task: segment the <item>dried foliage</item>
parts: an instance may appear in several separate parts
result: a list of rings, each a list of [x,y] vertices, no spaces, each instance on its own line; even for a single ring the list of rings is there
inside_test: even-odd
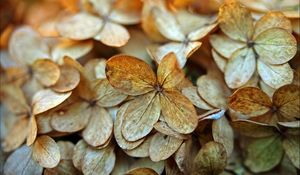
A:
[[[300,17],[299,1],[295,0],[119,0],[5,0],[0,3],[1,14],[0,35],[0,75],[0,104],[1,174],[10,175],[24,174],[29,175],[77,174],[98,175],[160,175],[250,175],[254,174],[277,175],[295,175],[300,173],[300,93],[299,24]]]

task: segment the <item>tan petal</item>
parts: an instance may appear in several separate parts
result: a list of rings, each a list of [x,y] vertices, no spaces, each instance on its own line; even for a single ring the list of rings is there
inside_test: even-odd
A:
[[[233,130],[225,116],[217,120],[214,120],[212,126],[212,132],[214,140],[215,141],[219,143],[223,144],[224,148],[225,148],[227,153],[227,157],[231,157],[230,156],[233,151],[234,145],[234,134]]]
[[[300,150],[300,141],[298,136],[287,136],[283,141],[283,147],[285,151],[285,152],[295,167],[300,168],[299,161],[300,163],[300,156],[299,158]]]
[[[92,113],[92,109],[90,108],[88,103],[84,102],[77,102],[60,111],[58,111],[54,113],[51,119],[51,127],[57,131],[64,132],[75,132],[83,129],[88,124],[90,117]]]
[[[300,128],[300,121],[292,121],[288,122],[279,122],[277,123],[281,126],[283,126],[287,128]]]
[[[106,24],[105,22],[103,29],[102,27],[101,31],[93,38],[100,41],[106,45],[114,47],[120,47],[126,44],[128,41],[130,37],[129,33],[126,28],[121,25],[117,24],[118,23],[107,22]]]
[[[81,174],[74,166],[71,160],[67,160],[63,159],[65,160],[61,160],[59,164],[55,167],[50,169],[48,168],[45,169],[43,175],[47,175],[62,174],[68,175],[69,173],[69,175],[76,174]]]
[[[107,62],[106,69],[106,74],[107,78],[112,86],[125,93],[129,95],[138,95],[143,94],[152,90],[154,85],[156,82],[156,78],[154,73],[149,65],[142,61],[137,58],[129,56],[123,55],[119,55],[110,58]]]
[[[204,145],[200,150],[196,156],[194,160],[194,167],[193,171],[195,174],[208,175],[215,174],[219,174],[224,171],[227,162],[227,158],[226,151],[222,144],[215,142],[211,141]]]
[[[99,18],[95,16],[85,13],[81,12],[83,13],[76,13],[78,14],[64,16],[57,24],[57,29],[60,35],[75,40],[82,40],[91,38],[95,36],[100,30],[103,25],[103,21]]]
[[[174,52],[176,55],[179,66],[182,68],[185,66],[188,56],[189,57],[200,47],[202,43],[200,42],[188,42],[187,44],[171,42],[172,43],[169,43],[159,47],[152,47],[148,48],[148,51],[152,58],[153,59],[159,64],[164,57],[164,56],[171,52]]]
[[[272,103],[270,99],[267,94],[266,94],[258,88],[252,87],[246,87],[240,89],[236,91],[229,97],[229,101],[228,104],[230,108],[236,111],[251,117],[256,116],[258,116],[267,113],[272,105]]]
[[[159,132],[165,135],[173,137],[180,139],[189,139],[188,135],[181,134],[176,132],[169,127],[166,122],[160,121],[154,124],[154,128]]]
[[[267,124],[257,122],[248,120],[238,120],[231,123],[232,127],[237,130],[237,131],[243,135],[250,137],[261,138],[271,136],[275,134],[276,134],[276,128]]]
[[[94,89],[96,92],[96,96],[97,103],[99,106],[106,107],[110,107],[115,106],[119,104],[127,98],[127,95],[124,94],[112,87],[107,79],[102,79],[104,80],[99,81]]]
[[[148,175],[158,175],[153,169],[147,168],[135,168],[137,169],[133,169],[125,173],[125,175],[141,175],[139,174]]]
[[[252,49],[243,49],[237,51],[233,54],[231,59],[228,62],[225,68],[225,73],[224,71],[225,76],[225,80],[227,84],[230,88],[236,88],[240,87],[246,83],[248,82],[254,73],[256,68],[256,62],[255,55]]]
[[[178,139],[174,137],[168,136],[160,133],[156,133],[151,140],[149,150],[150,159],[155,162],[162,160],[164,160],[168,158],[175,153],[182,143],[183,141],[182,139]]]
[[[126,154],[132,157],[149,157],[149,153],[150,143],[153,136],[153,135],[146,137],[142,143],[133,149],[129,150],[123,150]]]
[[[292,83],[293,79],[293,71],[288,63],[287,63],[280,65],[275,65],[267,64],[262,61],[259,58],[257,61],[257,69],[261,79],[268,85],[273,88],[277,89],[282,86],[288,84]]]
[[[157,78],[158,82],[162,87],[163,88],[173,88],[177,85],[182,81],[183,81],[185,75],[184,74],[182,70],[183,69],[180,69],[178,64],[177,61],[176,56],[173,52],[164,56],[164,57],[160,63],[157,70]]]
[[[124,138],[121,132],[124,119],[125,112],[127,111],[128,107],[131,103],[132,102],[128,102],[124,104],[119,108],[119,109],[117,113],[116,118],[114,122],[114,136],[116,141],[120,148],[127,150],[130,150],[135,148],[141,144],[144,140],[145,139],[141,139],[134,142],[129,142],[125,139]]]
[[[290,32],[291,34],[292,30],[292,26],[290,20],[284,16],[285,15],[281,12],[268,12],[256,22],[255,27],[254,37],[255,37],[264,31],[271,28],[281,28],[286,30]]]
[[[48,59],[39,59],[34,62],[32,66],[33,72],[34,77],[42,84],[45,86],[50,86],[55,84],[58,80],[60,76],[60,71],[59,67],[55,63]]]
[[[155,92],[150,92],[150,93],[140,96],[133,100],[126,111],[124,115],[124,120],[122,126],[122,134],[126,140],[131,141],[136,141],[144,137],[148,134],[150,133],[153,128],[153,125],[158,121],[160,114],[161,107],[160,106],[159,99]]]
[[[136,24],[140,22],[141,18],[140,14],[137,12],[133,12],[131,13],[125,12],[121,10],[116,10],[116,9],[114,10],[110,13],[109,18],[113,21],[117,23],[125,25],[129,25]],[[130,3],[132,3],[131,1]]]
[[[264,81],[260,80],[259,82],[259,86],[263,92],[264,91],[267,95],[268,94],[269,97],[272,97],[276,89],[273,88],[266,84]]]
[[[280,114],[284,117],[290,120],[295,120],[296,118],[300,118],[300,93],[300,87],[296,85],[285,85],[276,90],[273,96],[273,102],[276,107],[277,107],[279,114]]]
[[[227,107],[227,100],[226,93],[227,95],[226,90],[228,91],[228,89],[226,89],[226,85],[225,85],[217,79],[211,76],[205,75],[201,76],[197,79],[198,92],[203,99],[209,104],[217,108],[226,109]]]
[[[174,16],[170,13],[166,11],[164,11],[156,7],[152,9],[152,13],[154,16],[154,18],[156,26],[162,35],[171,40],[176,41],[182,41],[186,38],[185,37],[178,24]]]
[[[107,0],[88,0],[87,2],[91,3],[91,6],[92,4],[94,11],[95,9],[95,12],[102,16],[103,16],[107,15],[112,7],[112,2]]]
[[[79,140],[81,141],[78,141],[74,148],[72,159],[74,165],[78,170],[82,170],[83,159],[86,153],[86,151],[88,147],[88,146],[84,140]]]
[[[56,143],[51,137],[44,135],[43,136],[39,136],[34,143],[32,148],[33,150],[32,155],[33,159],[43,167],[48,168],[52,168],[58,165],[59,162],[61,157],[58,145]]]
[[[88,147],[82,163],[82,172],[85,174],[94,174],[103,175],[110,174],[112,171],[115,164],[116,156],[114,152],[114,148],[110,146],[111,147],[109,147],[99,150]]]
[[[73,152],[74,148],[74,144],[72,142],[68,141],[58,141],[57,144],[59,147],[60,152],[61,156],[61,159],[64,160],[72,160]]]
[[[76,59],[81,57],[85,55],[89,52],[90,52],[93,47],[93,42],[92,40],[82,41],[66,40],[62,40],[62,41],[53,47],[51,51],[52,59],[55,59],[53,60],[57,61],[61,60],[64,56],[68,56],[73,58]]]
[[[224,57],[223,57],[219,54],[213,49],[212,50],[212,56],[219,69],[223,72],[225,71],[225,68],[227,64],[228,60]]]
[[[29,147],[25,145],[24,145],[18,149],[11,154],[10,155],[7,159],[5,163],[3,168],[4,174],[11,175],[15,174],[32,175],[41,175],[43,171],[43,168],[32,159],[32,149]]]
[[[1,81],[0,94],[2,104],[6,107],[12,112],[16,114],[26,114],[28,113],[30,109],[28,105],[24,95],[25,95],[20,87],[12,84],[3,84]]]
[[[46,111],[53,108],[57,106],[66,100],[71,94],[71,92],[63,93],[57,93],[49,89],[44,89],[46,90],[41,90],[36,93],[33,97],[32,101],[33,115],[36,115]]]
[[[273,28],[266,30],[258,35],[254,40],[255,40],[254,48],[260,58],[266,62],[270,64],[281,64],[285,63],[290,60],[294,57],[297,51],[297,42],[293,35],[287,31],[281,28]]]
[[[11,128],[10,128],[3,141],[2,144],[3,151],[8,152],[9,152],[17,148],[23,144],[26,139],[28,132],[28,126],[29,120],[26,116],[26,118],[21,118],[17,121],[15,123],[13,127]]]
[[[164,91],[160,96],[160,104],[161,102],[162,113],[168,125],[175,131],[182,134],[186,134],[190,133],[197,127],[198,121],[195,109],[192,103],[184,96],[179,92],[175,90],[171,91],[172,90],[168,91]]]
[[[247,40],[251,38],[254,31],[253,20],[250,12],[251,11],[246,8],[241,6],[239,3],[235,2],[228,2],[230,3],[225,3],[219,10],[219,25],[222,31],[231,38],[237,40],[246,42]]]
[[[164,170],[164,161],[154,162],[149,158],[141,158],[136,160],[131,164],[130,168],[132,169],[137,168],[150,168],[156,171],[157,174],[162,174]]]
[[[29,129],[28,133],[27,140],[26,144],[29,146],[33,144],[37,136],[37,131],[38,131],[36,118],[35,116],[31,116],[30,119],[28,129],[29,127],[28,131]]]
[[[213,109],[213,107],[211,106],[205,101],[202,98],[198,93],[197,87],[187,87],[182,90],[182,94],[186,97],[197,107],[201,109],[208,110]]]
[[[13,59],[17,60],[18,62],[22,64],[26,64],[30,65],[31,64],[36,60],[40,58],[49,58],[49,49],[48,45],[44,42],[43,42],[41,38],[31,27],[27,26],[24,26],[20,28],[16,30],[15,30],[10,38],[9,45],[9,53]]]
[[[199,121],[208,120],[214,119],[212,120],[217,120],[223,117],[226,111],[227,110],[217,109],[213,109],[211,110],[206,112],[198,116],[198,118],[201,120]]]
[[[96,65],[94,69],[96,70],[94,70],[95,72],[95,77],[98,79],[102,79],[106,78],[105,70],[106,66],[106,61],[105,59],[101,59]]]
[[[235,40],[232,39],[223,34],[221,35],[210,35],[210,42],[212,46],[215,50],[216,51],[222,56],[226,58],[230,58],[234,52],[246,46],[246,43]]]
[[[36,117],[36,121],[38,130],[38,134],[45,134],[50,132],[54,130],[53,129],[50,124],[51,119],[52,117],[52,113],[44,113],[40,115],[37,115]]]
[[[90,145],[94,147],[96,147],[104,144],[108,140],[112,133],[113,129],[113,122],[111,117],[107,111],[103,108],[98,106],[93,106],[92,109],[90,120],[88,124],[84,130],[83,131],[82,136],[83,134],[83,139]]]
[[[60,67],[60,76],[58,80],[51,88],[52,89],[57,92],[67,92],[73,90],[79,84],[80,80],[80,76],[79,71],[72,67],[67,65],[63,65],[61,66]]]

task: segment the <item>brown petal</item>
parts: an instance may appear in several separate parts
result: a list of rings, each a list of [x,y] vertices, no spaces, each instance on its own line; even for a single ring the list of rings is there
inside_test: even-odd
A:
[[[80,74],[78,70],[77,70],[73,67],[66,65],[62,65],[60,68],[60,72],[61,72],[60,76],[58,80],[51,88],[52,89],[57,92],[67,92],[73,90],[79,84],[80,80]]]
[[[94,147],[96,147],[105,144],[106,142],[110,137],[112,133],[113,129],[113,123],[112,118],[107,111],[104,108],[97,106],[92,107],[92,108],[90,120],[88,124],[82,133],[83,139],[90,145]]]
[[[208,110],[213,109],[213,107],[211,106],[206,102],[202,98],[198,93],[197,87],[189,87],[182,89],[182,94],[186,97],[197,107],[201,109]]]
[[[33,150],[32,155],[33,159],[37,161],[42,167],[48,168],[52,168],[58,165],[59,162],[61,157],[58,145],[56,143],[51,137],[44,135],[39,137],[38,137],[34,143],[32,148]]]
[[[127,175],[139,175],[141,174],[146,175],[158,175],[153,169],[147,168],[137,168],[135,169],[130,170],[124,174]]]
[[[258,138],[271,136],[275,134],[277,129],[273,126],[266,124],[248,120],[238,120],[231,123],[232,127],[237,130],[237,131],[243,135],[250,137],[253,137]]]
[[[130,150],[124,150],[124,152],[128,155],[132,157],[149,157],[149,151],[150,143],[152,139],[153,135],[146,137],[143,142],[143,143],[139,145],[135,148]]]
[[[145,139],[141,139],[134,142],[130,142],[125,139],[124,138],[121,132],[124,119],[125,112],[127,111],[128,107],[131,103],[132,102],[128,102],[124,104],[119,108],[119,109],[117,113],[116,118],[114,122],[114,136],[116,141],[120,148],[127,150],[130,150],[135,148],[141,144],[144,140]]]
[[[141,158],[137,160],[136,160],[132,163],[130,167],[131,169],[138,168],[150,168],[156,171],[156,173],[161,174],[163,173],[164,169],[164,161],[154,162],[149,158],[148,157],[146,158]]]
[[[99,40],[106,45],[113,47],[120,47],[126,44],[128,41],[130,37],[129,33],[126,28],[121,25],[111,22],[106,22],[104,25],[104,26],[100,32],[100,33],[95,36],[94,39]]]
[[[251,117],[256,116],[258,116],[267,113],[272,105],[272,103],[270,99],[267,94],[266,94],[258,88],[252,87],[246,87],[240,89],[236,91],[229,97],[229,101],[228,103],[230,108],[241,113]]]
[[[28,132],[28,127],[29,119],[26,117],[22,118],[20,118],[15,122],[14,126],[10,128],[3,141],[2,144],[3,151],[8,152],[9,152],[17,148],[23,144],[26,139]]]
[[[234,1],[233,2],[225,3],[219,10],[219,25],[222,31],[231,38],[237,40],[246,42],[249,38],[251,38],[254,31],[253,20],[250,12],[247,8],[243,7],[238,3]]]
[[[58,66],[52,61],[48,59],[39,59],[34,62],[32,66],[33,72],[34,77],[42,84],[47,87],[55,84],[58,80],[60,76],[60,70]]]
[[[80,174],[82,173],[78,171],[74,166],[71,160],[61,160],[59,164],[55,167],[50,169],[51,168],[46,168],[44,171],[43,175],[60,175],[58,174],[67,175]]]
[[[300,118],[300,93],[300,87],[296,85],[285,85],[276,90],[273,96],[273,101],[274,105],[278,108],[279,115],[280,114],[284,117],[290,120],[295,120],[296,118]]]
[[[161,107],[160,106],[159,99],[155,92],[150,92],[150,93],[140,96],[134,99],[128,107],[128,108],[124,115],[124,120],[122,126],[122,134],[127,141],[136,141],[144,137],[151,132],[152,129],[154,124],[158,121],[160,114]]]
[[[106,70],[106,75],[111,85],[117,89],[129,95],[138,95],[146,93],[152,90],[154,85],[156,82],[156,78],[154,73],[149,65],[135,57],[123,55],[119,55],[112,57],[107,61]]]
[[[103,25],[103,21],[99,18],[95,16],[85,13],[81,12],[83,13],[78,13],[74,15],[68,15],[63,17],[57,24],[57,29],[60,35],[75,40],[82,40],[91,38],[95,36],[100,30]]]
[[[195,109],[192,103],[184,96],[179,92],[175,90],[167,90],[169,91],[164,91],[160,96],[160,101],[162,110],[162,114],[164,117],[167,123],[173,130],[182,134],[186,134],[190,133],[197,127],[198,121]]]
[[[204,145],[200,150],[196,156],[194,160],[194,168],[193,170],[195,174],[208,175],[215,174],[219,174],[224,171],[226,164],[227,160],[226,151],[222,144],[215,142],[211,141]]]
[[[74,148],[74,150],[72,160],[74,165],[77,169],[81,171],[82,169],[83,159],[86,153],[86,151],[88,147],[88,146],[84,140],[79,140],[81,141],[78,141]]]
[[[212,126],[212,132],[214,140],[215,141],[220,143],[223,144],[224,148],[225,148],[227,153],[227,157],[231,157],[230,156],[233,151],[234,145],[234,134],[233,130],[225,116],[217,120],[214,120]]]
[[[70,96],[72,92],[62,93],[57,93],[49,89],[44,89],[46,90],[41,90],[36,93],[33,97],[32,101],[33,115],[36,115],[49,110],[57,106],[66,100]]]
[[[182,143],[183,141],[182,139],[178,139],[174,137],[168,136],[160,133],[156,133],[151,140],[149,150],[150,159],[155,162],[162,160],[164,160],[168,158],[175,153]]]
[[[98,82],[94,89],[96,92],[96,97],[97,103],[99,106],[106,107],[110,107],[115,106],[119,104],[127,98],[127,96],[116,89],[112,87],[107,79],[104,79]]]
[[[51,111],[50,113],[44,113],[36,116],[36,121],[38,130],[38,134],[45,134],[50,132],[54,130],[53,129],[50,124],[51,119],[52,115]]]
[[[69,106],[61,111],[56,111],[58,112],[54,113],[51,119],[51,124],[52,128],[58,131],[63,132],[75,132],[80,130],[84,128],[88,123],[90,117],[92,113],[92,109],[90,108],[88,103],[84,102],[77,102]]]
[[[112,171],[115,164],[116,156],[114,152],[114,148],[110,146],[111,147],[109,147],[99,150],[88,147],[86,153],[82,162],[82,172],[85,174],[110,174]]]
[[[179,66],[177,62],[176,56],[173,52],[171,53],[170,53],[165,56],[164,57],[160,63],[157,70],[157,78],[158,82],[162,87],[163,88],[173,88],[177,85],[184,79],[184,75],[183,71],[179,68]]]
[[[189,139],[189,136],[187,135],[181,134],[176,132],[169,127],[166,122],[160,121],[154,124],[154,128],[159,132],[165,135],[173,137],[180,139]]]
[[[43,168],[32,159],[32,149],[29,147],[25,145],[24,145],[18,149],[11,154],[10,155],[7,159],[5,163],[3,168],[4,174],[11,175],[21,174],[26,175],[41,175],[43,171]]]

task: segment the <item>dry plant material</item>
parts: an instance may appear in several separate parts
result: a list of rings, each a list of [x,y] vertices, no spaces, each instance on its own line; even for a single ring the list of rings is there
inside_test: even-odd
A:
[[[212,45],[216,52],[214,55],[220,54],[214,60],[223,60],[219,57],[227,58],[224,70],[225,81],[230,88],[238,88],[246,84],[251,78],[255,71],[258,71],[259,76],[265,83],[273,88],[278,88],[283,85],[292,83],[293,77],[293,72],[290,66],[287,62],[295,56],[297,50],[296,47],[296,41],[291,32],[292,30],[290,21],[280,12],[269,12],[262,17],[254,24],[250,11],[236,2],[225,3],[220,9],[219,14],[219,26],[224,34],[216,35],[212,35],[210,39]],[[225,64],[221,61],[220,65]]]
[[[258,174],[295,175],[299,172],[300,152],[300,64],[298,44],[299,38],[299,2],[295,0],[104,0],[37,0],[23,1],[9,0],[1,4],[0,45],[0,136],[2,152],[0,158],[4,166],[0,167],[0,171],[8,175],[22,174],[29,175],[77,174],[98,175],[219,175],[254,175]]]

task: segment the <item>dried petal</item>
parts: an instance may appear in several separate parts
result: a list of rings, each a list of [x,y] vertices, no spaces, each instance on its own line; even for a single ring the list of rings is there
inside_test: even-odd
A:
[[[81,141],[78,141],[74,148],[74,150],[72,160],[74,165],[78,170],[82,170],[82,167],[83,159],[86,153],[86,151],[88,147],[88,146],[85,142],[84,140],[79,140]]]
[[[299,169],[300,165],[299,166],[300,159],[299,155],[300,151],[300,144],[299,146],[300,141],[298,136],[292,136],[288,135],[283,141],[283,147],[285,151],[285,152],[293,164],[293,165]]]
[[[126,111],[124,115],[124,120],[122,126],[122,134],[126,140],[131,141],[136,141],[144,137],[151,132],[152,129],[154,124],[158,121],[160,114],[160,112],[161,108],[159,103],[159,99],[155,92],[151,92],[149,93],[138,97],[133,100]]]
[[[226,68],[227,62],[228,60],[224,57],[223,57],[219,54],[213,49],[212,50],[212,56],[219,69],[223,72],[225,71],[225,66]]]
[[[43,168],[32,159],[32,149],[29,147],[25,145],[24,145],[18,149],[11,154],[10,155],[7,159],[4,165],[4,174],[9,175],[17,174],[28,175],[41,175],[43,171]]]
[[[226,65],[224,75],[225,73],[225,80],[227,84],[230,88],[236,88],[240,87],[248,82],[254,73],[255,71],[256,66],[256,62],[255,55],[252,49],[251,49],[245,48],[247,49],[238,50],[234,52],[231,58]]]
[[[151,136],[149,136],[144,139],[143,143],[142,143],[135,148],[130,150],[124,150],[124,152],[128,155],[132,157],[149,157],[149,153],[150,143],[152,139],[153,135]]]
[[[129,56],[123,55],[119,55],[110,58],[107,62],[106,69],[106,75],[111,85],[121,91],[129,95],[138,95],[146,93],[152,90],[154,85],[156,82],[156,78],[154,73],[149,65],[137,58]]]
[[[55,141],[50,137],[45,135],[41,136],[39,136],[34,143],[32,148],[33,150],[32,155],[33,159],[37,161],[42,167],[48,168],[52,168],[58,165],[59,162],[61,157],[59,148]]]
[[[139,174],[148,175],[158,175],[155,171],[149,168],[135,168],[137,169],[133,169],[125,173],[125,175],[141,175]]]
[[[160,100],[162,111],[162,113],[168,125],[175,131],[183,134],[187,134],[192,132],[197,126],[198,122],[195,109],[191,102],[184,96],[179,92],[175,90],[169,90],[167,91],[163,91],[163,92],[160,96]]]
[[[281,159],[282,159],[283,153],[282,143],[280,137],[277,135],[274,136],[257,139],[248,145],[247,144],[246,152],[247,150],[246,155],[245,164],[249,169],[255,173],[263,172],[271,170],[273,168],[280,163]]]
[[[60,66],[60,73],[61,73],[59,78],[57,82],[51,87],[54,91],[59,92],[67,92],[73,90],[79,84],[80,80],[80,74],[78,70],[73,67],[72,67],[68,65],[64,65]]]
[[[49,89],[44,89],[46,90],[41,90],[36,93],[33,97],[32,101],[33,115],[36,115],[46,111],[53,108],[57,106],[66,100],[70,96],[72,92],[62,93],[57,93]]]
[[[268,85],[273,88],[277,89],[282,86],[288,84],[292,83],[293,79],[293,72],[289,64],[287,63],[280,65],[275,65],[267,64],[262,61],[259,58],[257,61],[257,70],[262,80]]]
[[[47,87],[55,84],[58,80],[60,76],[60,71],[59,67],[55,63],[48,59],[38,59],[40,60],[36,60],[33,64],[32,67],[34,74],[33,74],[36,79],[42,84]]]
[[[173,137],[180,139],[187,139],[189,138],[188,135],[181,134],[176,132],[169,127],[166,122],[160,121],[154,124],[154,128],[159,132],[165,135]]]
[[[64,160],[72,160],[73,152],[74,148],[74,144],[72,142],[68,141],[58,141],[57,144],[59,147],[60,152],[61,156],[61,159]]]
[[[300,117],[300,92],[300,87],[296,85],[285,85],[276,90],[273,96],[273,102],[276,107],[277,107],[279,115],[280,114],[284,117],[291,120],[295,120],[295,119]]]
[[[229,3],[225,3],[219,10],[219,25],[222,31],[231,38],[237,40],[246,42],[249,38],[251,38],[254,31],[253,20],[250,12],[247,8],[243,7],[239,4],[236,2],[231,2]]]
[[[82,135],[84,140],[90,145],[94,147],[96,147],[105,144],[110,137],[112,133],[113,129],[113,123],[112,118],[107,111],[104,108],[97,106],[92,107],[92,108],[90,120],[88,124],[84,130],[83,131]]]
[[[61,160],[59,164],[55,167],[50,169],[48,168],[45,169],[43,175],[59,175],[61,174],[66,175],[81,174],[74,166],[71,160]]]
[[[270,125],[253,121],[247,120],[238,120],[231,123],[232,127],[237,130],[237,131],[243,135],[250,137],[261,138],[271,136],[276,134],[277,132],[275,127]]]
[[[267,63],[272,64],[282,64],[287,62],[292,59],[295,55],[297,51],[297,42],[293,35],[287,31],[281,28],[271,28],[261,33],[254,39],[255,41],[254,48],[257,53],[261,59]]]
[[[254,116],[258,116],[267,113],[272,105],[272,103],[270,99],[267,94],[266,94],[258,88],[252,87],[246,87],[238,90],[234,92],[232,96],[229,97],[229,107],[234,110],[242,113],[246,115],[251,117]]]
[[[198,93],[198,91],[196,87],[188,87],[183,89],[182,90],[182,94],[186,97],[197,107],[201,109],[208,110],[213,109],[212,105],[211,107],[207,102],[206,103]]]
[[[99,18],[94,16],[87,13],[78,13],[74,15],[72,15],[64,16],[57,24],[57,29],[60,35],[75,40],[82,40],[91,38],[95,36],[100,30],[103,25],[103,21]]]
[[[171,155],[175,153],[182,143],[183,141],[184,140],[180,139],[170,136],[165,135],[160,133],[156,133],[151,140],[149,150],[150,159],[155,162],[169,158]]]
[[[29,146],[33,144],[37,136],[37,131],[38,131],[36,118],[35,116],[31,116],[30,119],[28,128],[29,128],[27,139],[26,145],[27,144]]]
[[[194,164],[193,173],[191,174],[208,175],[215,174],[219,174],[224,171],[226,164],[227,160],[226,151],[222,144],[215,142],[208,142],[202,147],[196,156],[194,160]]]

